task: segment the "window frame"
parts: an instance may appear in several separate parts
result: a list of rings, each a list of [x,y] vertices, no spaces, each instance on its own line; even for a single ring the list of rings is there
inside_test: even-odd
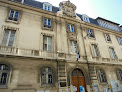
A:
[[[47,11],[52,11],[52,5],[50,3],[46,2],[44,2],[43,5],[43,9]],[[48,9],[45,9],[45,5],[47,8]],[[49,8],[50,6],[50,10]]]
[[[1,34],[0,39],[1,37],[0,44],[1,46],[5,46],[3,45],[2,44],[3,39],[5,31],[6,30],[15,30],[16,31],[15,34],[14,39],[13,46],[8,46],[11,47],[16,47],[18,38],[19,30],[19,28],[12,27],[8,26],[4,26],[3,25]]]
[[[41,80],[42,78],[41,83],[43,85],[49,85],[53,84],[53,73],[52,69],[49,67],[46,67],[42,69],[41,72]],[[51,74],[52,76],[52,83],[49,83],[49,79],[50,79],[48,75]],[[43,78],[43,75],[43,74],[47,75],[45,76],[46,78]],[[46,79],[45,80],[45,83],[42,82],[44,82],[44,80],[42,79]],[[52,70],[50,71],[49,72],[49,68]],[[42,72],[42,70],[43,70],[43,71]],[[45,72],[44,73],[44,71],[45,71]]]
[[[0,66],[3,66],[4,65],[8,67],[8,70],[0,70],[0,82],[1,80],[1,76],[3,73],[7,73],[6,83],[2,85],[0,83],[0,88],[7,88],[9,80],[10,80],[11,72],[10,74],[11,69],[9,65],[2,63],[0,63]]]
[[[117,42],[118,40],[119,45],[122,45],[122,37],[117,37]],[[120,40],[118,38],[121,38],[121,43]]]
[[[116,69],[116,72],[118,80],[122,83],[122,71],[121,69]],[[118,70],[119,72],[120,70],[121,74],[118,74]]]
[[[51,19],[47,18],[43,18],[45,19],[42,21],[44,21],[43,25],[45,26],[43,27],[51,28]],[[45,25],[45,21],[46,19],[46,23]],[[49,23],[49,21],[50,21],[50,22]]]
[[[22,10],[21,10],[17,8],[18,9],[10,8],[9,6],[8,10],[7,15],[5,22],[9,22],[12,23],[19,24],[22,16]],[[9,21],[10,11],[15,11],[19,13],[18,16],[18,20],[17,21],[11,20],[10,19]]]
[[[112,42],[109,34],[108,33],[104,33],[104,35],[106,42]],[[108,34],[108,36],[110,40],[111,41],[108,41],[106,36],[107,36]]]
[[[95,36],[94,31],[93,29],[88,29],[87,32],[88,38],[94,38],[95,40]],[[89,35],[89,30],[92,32],[93,36],[92,37],[90,33]]]
[[[68,24],[68,32],[73,32],[71,33],[75,32],[75,28],[73,24]],[[72,29],[73,29],[73,30],[72,31]]]
[[[53,52],[53,40],[52,36],[43,35],[43,51],[52,52]],[[51,51],[48,50],[48,46],[49,43],[47,42],[47,47],[46,51],[45,49],[44,51],[44,37],[48,38],[47,39],[47,41],[48,41],[49,36],[51,39],[52,44],[51,45]]]
[[[77,54],[78,52],[78,46],[77,41],[72,39],[69,39],[69,47],[70,49],[69,50],[71,54],[73,54]],[[71,52],[71,41],[74,42],[75,42],[76,42],[76,50],[77,52],[75,53],[75,50],[74,48],[73,49],[74,51],[74,52]],[[74,44],[73,42],[73,47],[75,47],[74,46]]]
[[[57,78],[56,75],[56,71],[54,70],[56,70],[51,64],[47,64],[49,65],[44,66],[40,68],[39,67],[39,71],[38,74],[39,72],[38,76],[39,80],[38,78],[38,83],[40,83],[40,87],[52,87],[56,86],[55,83],[57,79],[55,78]],[[51,84],[43,84],[42,81],[42,73],[44,68],[51,68],[52,72],[52,78],[53,76],[52,80],[53,80]]]
[[[53,31],[54,21],[53,23],[53,18],[49,17],[48,18],[45,14],[45,18],[43,15],[41,18],[41,24],[42,30],[46,30]],[[49,28],[48,25],[44,26],[44,19],[50,20],[51,22],[50,21],[51,26]],[[47,23],[48,23],[48,22],[47,21]]]
[[[97,68],[97,73],[99,81],[101,84],[106,84],[107,83],[107,79],[106,74],[104,70],[99,68],[98,70]],[[99,77],[101,76],[99,72],[103,72],[101,73],[104,74],[104,80],[106,81],[103,81],[103,77]]]
[[[113,47],[109,47],[109,51],[110,57],[111,59],[116,60],[117,59],[117,56],[114,48]],[[113,58],[112,53],[111,55],[110,49],[113,49],[114,53],[114,55],[116,58]]]
[[[3,33],[3,36],[1,42],[2,47],[3,46],[13,47],[15,42],[16,30],[6,29],[5,29]],[[9,42],[11,38],[12,32],[13,30],[14,34],[14,39],[12,45],[13,46],[9,46]],[[9,32],[7,37],[7,41],[6,41],[5,45],[3,44],[3,40],[5,36],[5,31],[8,31]]]
[[[91,43],[91,47],[92,57],[100,57],[100,53],[99,49],[98,44],[95,43]],[[93,46],[96,46],[97,48],[97,52],[96,52],[95,48],[93,52]],[[98,52],[98,56],[97,54]],[[94,54],[94,52],[95,52],[95,53]]]

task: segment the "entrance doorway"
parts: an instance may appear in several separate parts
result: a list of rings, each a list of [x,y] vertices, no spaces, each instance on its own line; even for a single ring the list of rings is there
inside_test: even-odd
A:
[[[84,92],[88,92],[86,90],[85,78],[83,72],[81,71],[82,70],[77,68],[73,70],[72,75],[72,85],[76,87],[77,87],[77,92],[80,92],[80,90],[79,86],[83,86],[85,90]]]

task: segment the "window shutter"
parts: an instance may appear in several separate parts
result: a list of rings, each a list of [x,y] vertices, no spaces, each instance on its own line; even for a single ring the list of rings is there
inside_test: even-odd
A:
[[[95,52],[94,44],[91,45],[92,54],[94,57],[95,55],[96,57]]]
[[[44,27],[44,17],[42,15],[41,20],[41,26],[43,30]]]
[[[74,32],[77,32],[77,24],[74,24]]]
[[[53,31],[54,26],[54,22],[53,18],[49,20],[51,20],[51,31]]]
[[[5,30],[4,33],[2,43],[2,45],[6,46],[8,42],[9,30]]]
[[[9,43],[8,41],[8,46],[13,46],[15,35],[15,31],[10,31],[11,35],[10,33]]]
[[[52,38],[50,37],[48,37],[48,51],[52,51]]]

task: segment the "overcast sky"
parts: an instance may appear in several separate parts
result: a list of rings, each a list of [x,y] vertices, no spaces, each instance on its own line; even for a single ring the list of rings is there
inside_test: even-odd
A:
[[[121,26],[122,24],[122,0],[70,0],[72,3],[76,5],[77,9],[76,8],[76,13],[83,14],[85,14],[92,18],[94,18],[94,19],[98,17],[101,17],[106,19],[120,24]],[[55,6],[59,7],[59,3],[63,1],[67,1],[65,0],[38,0],[36,1],[44,2],[48,2],[52,4],[54,6]]]

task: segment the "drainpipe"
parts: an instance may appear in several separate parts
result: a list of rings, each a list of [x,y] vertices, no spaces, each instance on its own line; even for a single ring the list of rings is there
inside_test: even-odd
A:
[[[83,39],[84,48],[85,48],[86,60],[88,62],[86,62],[88,66],[88,71],[89,75],[90,78],[90,73],[89,70],[90,72],[89,67],[89,63],[87,54],[86,49],[85,43],[84,39],[88,40],[86,39],[88,36],[87,34],[84,38],[83,33],[83,31],[81,31]],[[90,84],[92,88],[92,92],[93,92],[92,82],[91,77],[90,80]],[[81,25],[81,27],[82,27],[82,26]],[[83,28],[83,30],[84,30],[84,29]],[[91,90],[91,89],[90,88],[90,90]]]

